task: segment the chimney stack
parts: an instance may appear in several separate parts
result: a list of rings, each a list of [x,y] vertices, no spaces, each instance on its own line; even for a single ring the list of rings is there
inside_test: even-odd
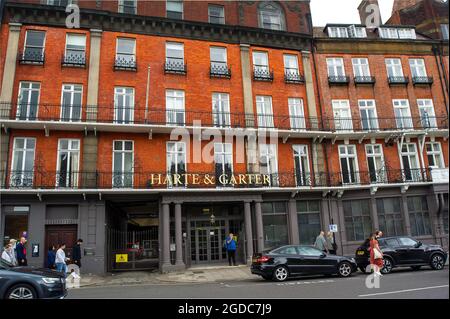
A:
[[[362,1],[358,7],[358,9],[360,17],[361,24],[365,25],[369,28],[374,28],[380,26],[382,23],[380,11],[378,3],[378,0],[362,0]]]

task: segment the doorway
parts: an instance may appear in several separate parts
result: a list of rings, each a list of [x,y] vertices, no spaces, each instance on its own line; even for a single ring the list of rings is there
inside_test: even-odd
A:
[[[46,254],[50,246],[54,245],[58,250],[59,245],[65,243],[66,247],[65,251],[66,257],[72,259],[72,247],[76,244],[77,238],[77,225],[47,225],[45,229],[45,250]]]
[[[223,245],[223,241],[226,235],[225,222],[224,220],[219,220],[213,225],[208,221],[191,221],[191,259],[193,263],[203,263],[224,262],[227,258],[225,249]]]

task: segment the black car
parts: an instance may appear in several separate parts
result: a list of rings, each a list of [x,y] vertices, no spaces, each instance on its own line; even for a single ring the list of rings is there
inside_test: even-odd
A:
[[[63,299],[67,294],[66,284],[64,276],[60,273],[53,270],[22,266],[20,267],[14,267],[10,264],[0,259],[0,299],[34,299],[38,298],[55,299]]]
[[[432,269],[439,270],[443,269],[447,258],[447,254],[440,245],[426,245],[407,236],[397,236],[377,239],[384,256],[384,265],[380,272],[385,274],[390,273],[394,267],[410,267],[414,270],[418,270],[423,266],[431,266]],[[355,259],[359,269],[365,273],[370,262],[370,254],[368,249],[370,246],[369,240],[366,240],[356,251]]]
[[[349,277],[357,268],[354,258],[325,254],[322,251],[310,246],[296,245],[287,245],[272,250],[254,254],[252,260],[251,273],[261,276],[267,280],[283,281],[290,277],[306,275],[328,275],[337,274],[343,277]]]

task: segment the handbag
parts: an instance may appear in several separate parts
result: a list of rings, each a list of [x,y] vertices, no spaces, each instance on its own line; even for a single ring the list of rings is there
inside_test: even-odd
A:
[[[378,249],[374,249],[374,259],[382,259],[383,257],[383,256],[379,250]]]

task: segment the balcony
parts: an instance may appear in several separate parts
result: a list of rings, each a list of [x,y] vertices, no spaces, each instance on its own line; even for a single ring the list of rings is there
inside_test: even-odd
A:
[[[116,57],[115,59],[114,66],[114,70],[117,71],[137,71],[137,62],[133,59],[126,58],[120,57]]]
[[[210,68],[210,78],[225,78],[230,79],[231,77],[231,68],[230,68],[226,65],[211,65]]]
[[[376,82],[376,80],[374,76],[356,76],[355,75],[354,80],[355,85],[359,85],[357,84],[363,85],[367,84],[368,85],[374,85]]]
[[[406,76],[388,76],[388,81],[389,85],[408,85],[409,81],[409,78]]]
[[[412,78],[413,85],[432,85],[433,83],[433,77],[429,76],[424,76],[418,77],[416,76]]]
[[[269,71],[268,69],[260,68],[255,68],[253,74],[253,79],[256,81],[263,81],[272,82],[274,78],[273,71]]]
[[[86,66],[86,60],[84,52],[83,54],[73,54],[63,55],[62,59],[61,60],[61,65],[65,67],[76,67],[85,68]]]
[[[187,73],[187,66],[183,61],[179,61],[167,60],[164,66],[164,73],[167,74],[171,74],[186,75]]]
[[[305,78],[297,71],[285,71],[284,79],[286,84],[300,84],[305,83]]]
[[[328,76],[328,81],[329,85],[348,85],[350,81],[350,79],[349,77],[344,75],[345,76]]]
[[[19,52],[18,58],[19,64],[24,64],[43,65],[45,61],[45,55],[43,51],[44,50],[25,50],[24,52],[20,53]]]

